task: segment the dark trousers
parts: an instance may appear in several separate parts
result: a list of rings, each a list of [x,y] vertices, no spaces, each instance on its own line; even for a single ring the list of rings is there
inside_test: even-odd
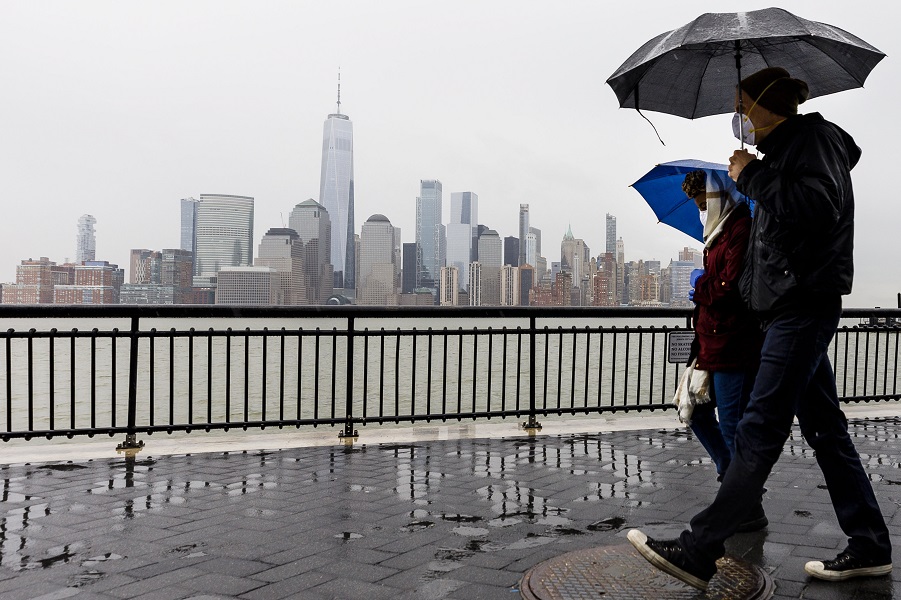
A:
[[[713,503],[691,520],[690,529],[681,535],[680,541],[691,559],[706,568],[725,553],[724,542],[748,516],[763,494],[763,487],[787,440],[795,417],[808,444],[814,449],[816,458],[824,477],[839,524],[849,539],[848,549],[853,555],[891,562],[889,534],[869,480],[847,431],[847,421],[839,405],[832,368],[827,357],[827,349],[839,323],[840,309],[830,316],[792,315],[778,318],[768,327],[761,357],[761,363],[748,406],[737,428],[735,452]]]

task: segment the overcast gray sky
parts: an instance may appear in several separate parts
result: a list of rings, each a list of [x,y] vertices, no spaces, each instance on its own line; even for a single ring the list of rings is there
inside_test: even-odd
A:
[[[179,199],[204,193],[244,194],[255,197],[255,248],[266,229],[281,226],[296,203],[318,197],[322,122],[335,109],[336,71],[341,68],[342,110],[355,124],[356,231],[371,214],[382,213],[403,231],[404,242],[414,241],[415,203],[420,179],[441,179],[448,213],[450,192],[471,190],[480,196],[480,221],[504,235],[516,235],[519,203],[530,203],[532,224],[542,230],[544,256],[559,261],[559,244],[569,224],[596,256],[604,246],[604,213],[615,214],[628,259],[656,259],[666,263],[685,245],[700,245],[657,221],[630,184],[655,164],[688,157],[724,163],[738,145],[731,132],[731,114],[690,121],[648,112],[667,144],[662,147],[648,124],[632,110],[620,109],[605,80],[640,44],[705,12],[765,9],[772,1],[724,2],[479,1],[425,2],[421,0],[252,2],[225,1],[155,2],[0,0],[0,184],[4,224],[0,241],[0,281],[14,281],[16,265],[24,258],[74,259],[77,218],[86,212],[97,217],[97,257],[127,267],[129,249],[179,246]],[[802,17],[843,27],[889,55],[872,72],[866,88],[810,100],[801,112],[818,111],[852,133],[864,153],[854,173],[857,204],[856,281],[848,306],[894,306],[901,287],[901,202],[897,190],[901,63],[899,3],[861,1],[854,3],[786,0],[779,5]]]

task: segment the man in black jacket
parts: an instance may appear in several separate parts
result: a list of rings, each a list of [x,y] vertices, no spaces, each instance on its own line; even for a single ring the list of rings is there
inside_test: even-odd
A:
[[[850,293],[853,274],[853,222],[854,202],[850,172],[860,158],[860,150],[848,134],[816,113],[798,116],[796,107],[808,97],[807,85],[780,68],[767,68],[741,81],[743,115],[736,97],[735,135],[765,154],[763,160],[744,150],[737,150],[730,159],[729,173],[740,191],[757,202],[746,263],[740,282],[743,299],[762,320],[766,333],[759,370],[749,404],[736,432],[736,451],[714,502],[691,520],[691,528],[675,540],[654,540],[635,529],[627,537],[651,564],[702,590],[716,571],[715,561],[725,553],[724,544],[757,503],[771,469],[779,457],[795,417],[822,470],[839,524],[849,539],[847,547],[835,559],[807,562],[804,570],[813,577],[834,581],[856,577],[885,575],[891,572],[891,546],[887,529],[871,485],[847,431],[847,421],[839,405],[827,349],[840,320],[842,295]]]

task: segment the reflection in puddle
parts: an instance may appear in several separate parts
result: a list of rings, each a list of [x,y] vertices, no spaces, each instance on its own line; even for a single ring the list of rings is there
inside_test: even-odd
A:
[[[70,463],[63,464],[49,464],[38,467],[40,469],[44,469],[54,471],[60,471],[64,472],[69,471],[74,471],[88,468],[87,466],[78,464]]]
[[[468,515],[458,514],[444,514],[440,517],[446,521],[466,523],[471,523],[481,521],[484,519],[481,517]]]
[[[613,517],[601,520],[587,526],[588,531],[609,531],[621,529],[626,521],[624,518],[618,517]]]

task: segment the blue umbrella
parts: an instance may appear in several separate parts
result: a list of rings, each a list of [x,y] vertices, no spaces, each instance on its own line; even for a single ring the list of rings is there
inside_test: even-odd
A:
[[[667,224],[699,241],[703,241],[703,227],[700,222],[697,207],[692,199],[688,198],[682,190],[682,183],[687,173],[697,170],[704,170],[707,174],[708,182],[713,181],[718,183],[720,188],[729,192],[737,202],[748,202],[747,198],[738,192],[733,181],[729,178],[727,165],[690,159],[659,164],[630,186],[639,192],[654,212],[660,222]]]

